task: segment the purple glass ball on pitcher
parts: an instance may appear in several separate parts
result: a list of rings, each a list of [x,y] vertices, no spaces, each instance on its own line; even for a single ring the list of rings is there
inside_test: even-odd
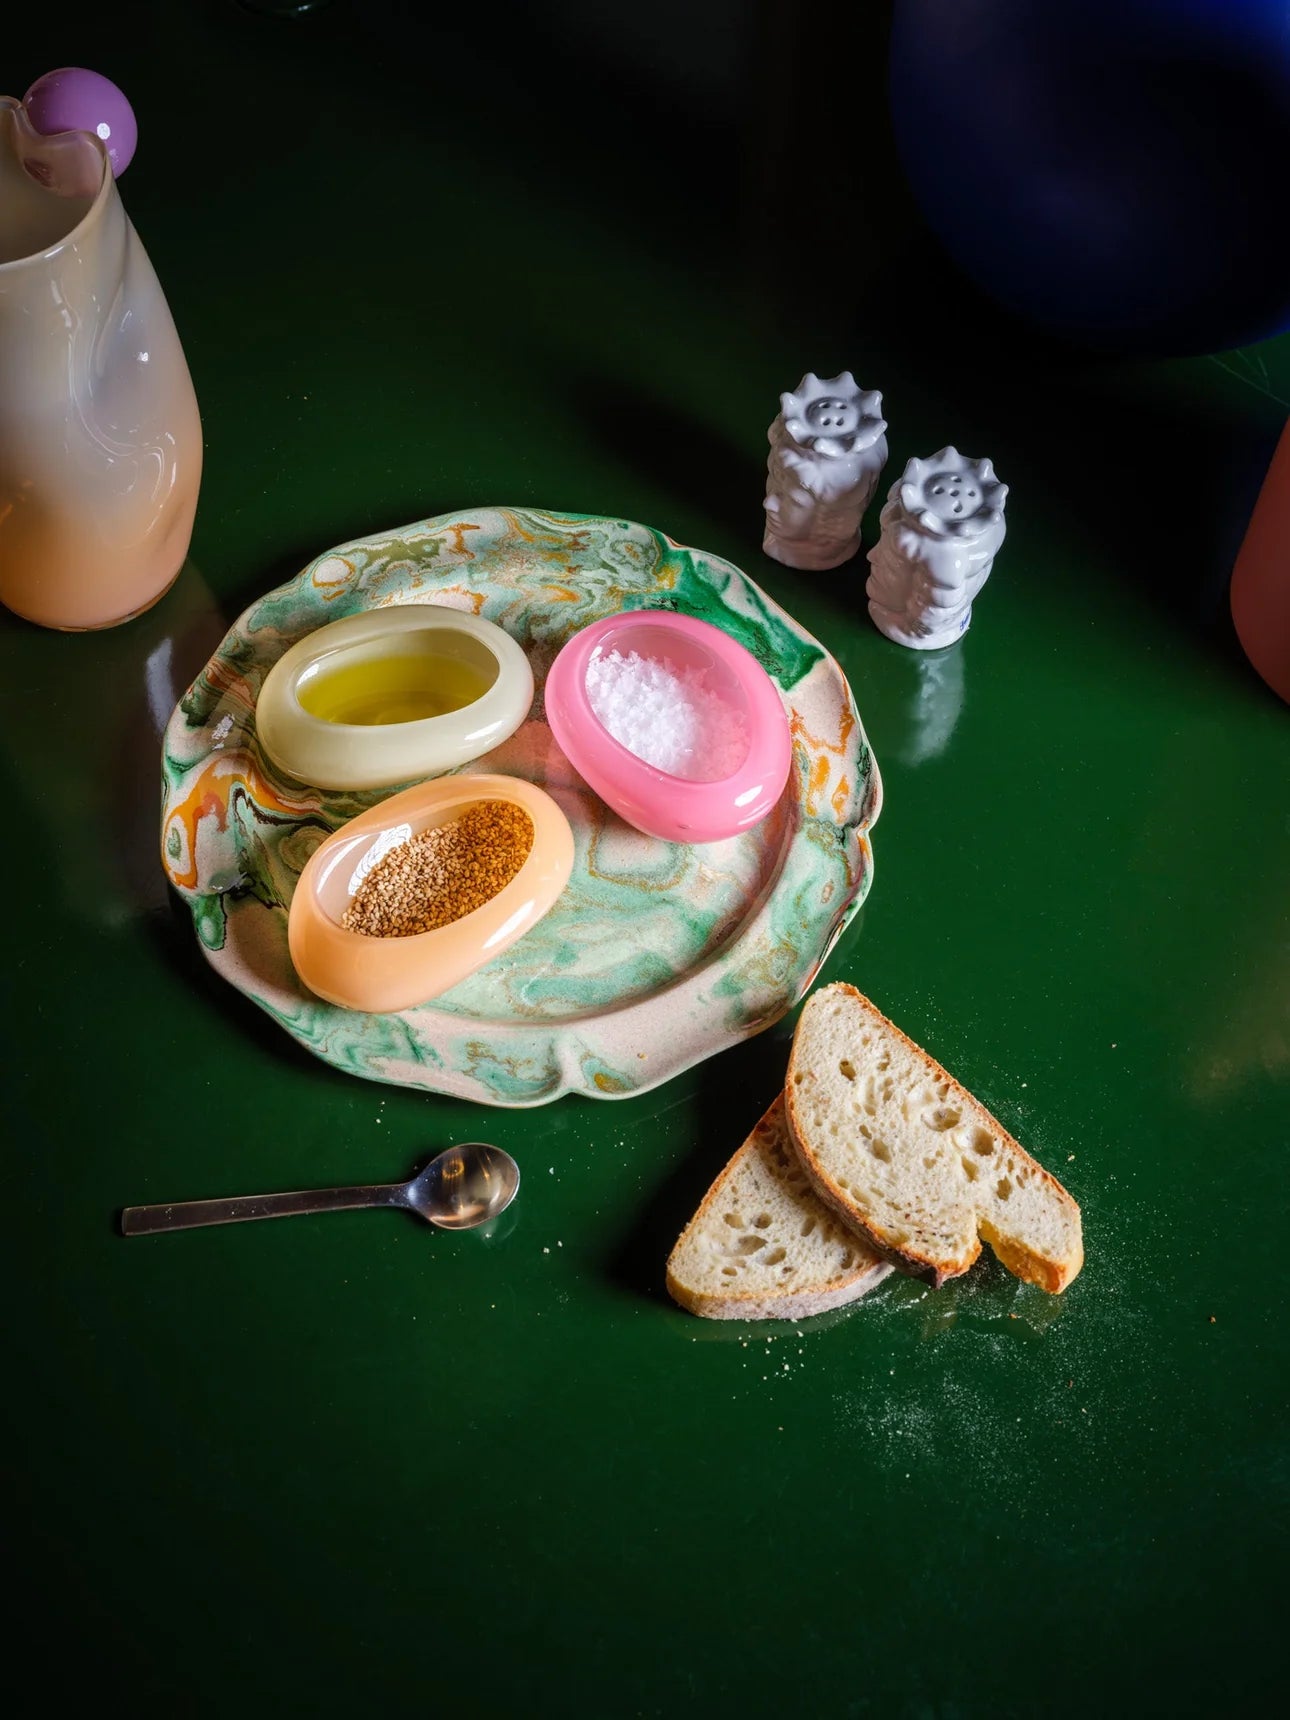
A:
[[[46,135],[78,129],[96,135],[104,144],[116,178],[120,176],[131,162],[137,143],[137,124],[131,105],[121,90],[105,76],[86,68],[64,67],[46,73],[32,84],[22,101],[34,130]]]

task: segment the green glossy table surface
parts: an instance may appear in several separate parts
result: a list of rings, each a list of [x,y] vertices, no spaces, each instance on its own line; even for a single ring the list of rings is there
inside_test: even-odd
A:
[[[135,99],[142,141],[121,193],[169,295],[203,408],[207,467],[190,563],[163,604],[129,627],[90,637],[0,625],[0,751],[9,857],[4,967],[10,1541],[21,1632],[48,1704],[123,1699],[141,1713],[888,1714],[926,1720],[1038,1713],[1228,1713],[1278,1685],[1287,1494],[1284,1219],[1290,1122],[1290,714],[1248,669],[1226,617],[1226,576],[1290,393],[1288,345],[1170,363],[1089,358],[1042,341],[968,298],[947,315],[948,271],[908,205],[889,148],[802,156],[781,123],[782,87],[808,48],[715,7],[610,26],[579,5],[468,18],[417,47],[387,5],[339,1],[293,24],[212,1],[101,16],[55,6],[4,30],[8,88],[70,60],[113,74]],[[1060,1302],[1019,1286],[990,1261],[936,1294],[900,1279],[857,1308],[794,1327],[706,1324],[668,1303],[662,1265],[683,1220],[783,1079],[793,1018],[639,1099],[495,1112],[354,1079],[313,1060],[206,968],[157,864],[158,720],[230,616],[333,542],[458,507],[525,503],[642,520],[739,563],[834,651],[850,677],[886,782],[872,894],[822,975],[854,981],[979,1094],[1083,1203],[1088,1265]],[[964,642],[933,661],[889,645],[867,623],[860,565],[795,576],[760,554],[766,430],[783,387],[846,366],[885,393],[893,472],[946,441],[991,457],[1011,487],[1008,540]],[[126,1242],[114,1228],[123,1203],[400,1177],[433,1146],[482,1135],[514,1151],[526,1174],[512,1229],[496,1240],[433,1233],[395,1214],[356,1213]],[[846,20],[839,48],[881,85],[882,9]]]

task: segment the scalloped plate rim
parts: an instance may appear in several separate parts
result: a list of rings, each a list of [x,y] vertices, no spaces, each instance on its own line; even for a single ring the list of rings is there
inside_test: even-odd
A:
[[[602,1085],[582,1067],[593,1056],[589,1047],[570,1067],[559,1045],[585,1024],[644,1013],[712,968],[724,966],[773,897],[785,871],[785,854],[801,831],[800,821],[787,831],[775,863],[748,910],[717,947],[641,996],[630,996],[535,1025],[521,1018],[488,1020],[470,1015],[450,1015],[451,1031],[461,1039],[475,1032],[500,1041],[527,1036],[546,1043],[553,1082],[525,1095],[487,1088],[487,1075],[453,1068],[421,1069],[431,1079],[408,1079],[408,1058],[385,1057],[379,1066],[358,1067],[328,1052],[329,1031],[320,1043],[300,1033],[271,997],[241,980],[239,959],[209,945],[196,924],[202,904],[238,893],[235,885],[187,889],[171,877],[190,910],[203,954],[221,978],[258,1006],[303,1049],[339,1071],[377,1082],[505,1109],[535,1109],[575,1093],[601,1101],[641,1096],[726,1049],[772,1027],[802,1000],[840,936],[854,918],[872,886],[874,865],[870,833],[882,810],[883,780],[846,677],[833,655],[742,569],[719,555],[692,547],[651,526],[613,516],[524,507],[480,506],[430,516],[387,531],[366,534],[322,550],[293,577],[248,604],[227,631],[206,666],[172,713],[163,743],[167,794],[163,814],[163,839],[171,809],[171,731],[190,735],[185,708],[204,677],[227,657],[234,642],[257,656],[254,616],[272,601],[309,593],[312,573],[332,559],[405,543],[413,535],[422,540],[463,527],[481,532],[471,548],[484,548],[490,521],[538,520],[550,528],[587,526],[644,535],[691,561],[702,579],[714,569],[734,578],[771,620],[778,618],[800,642],[821,653],[802,680],[824,667],[844,690],[854,720],[849,757],[868,760],[855,820],[836,822],[853,833],[864,860],[851,891],[830,915],[830,926],[822,944],[794,973],[792,984],[779,991],[768,1010],[742,1026],[714,1025],[710,1040],[664,1057],[665,1066],[628,1085]],[[438,999],[393,1019],[415,1019],[436,1005]],[[470,565],[477,555],[464,552],[464,562],[448,564],[451,572]],[[720,607],[733,614],[722,593],[708,582]],[[499,536],[493,525],[490,544]]]

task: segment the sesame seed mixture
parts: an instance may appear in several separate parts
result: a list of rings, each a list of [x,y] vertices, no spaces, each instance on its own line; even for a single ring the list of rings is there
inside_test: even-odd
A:
[[[521,807],[503,799],[477,803],[452,822],[425,830],[393,850],[368,873],[346,910],[341,923],[346,929],[373,937],[412,936],[447,925],[485,904],[516,876],[533,845],[533,821]]]

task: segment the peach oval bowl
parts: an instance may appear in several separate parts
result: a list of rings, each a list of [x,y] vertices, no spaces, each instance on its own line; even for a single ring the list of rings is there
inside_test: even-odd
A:
[[[522,779],[484,774],[449,777],[415,785],[359,815],[325,840],[307,861],[291,901],[288,920],[288,951],[301,982],[319,997],[347,1008],[380,1014],[411,1008],[441,994],[511,947],[550,909],[565,887],[573,865],[574,843],[568,819],[547,792]],[[472,806],[499,800],[521,808],[533,823],[533,844],[514,877],[479,907],[438,928],[410,935],[375,936],[347,928],[341,920],[372,867],[423,831],[455,821]]]

